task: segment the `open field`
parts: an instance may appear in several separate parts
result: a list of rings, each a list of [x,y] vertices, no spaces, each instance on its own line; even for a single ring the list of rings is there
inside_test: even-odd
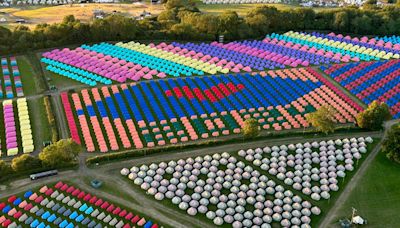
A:
[[[303,8],[304,7],[294,5],[282,4],[232,4],[228,5],[220,4],[212,4],[214,5],[209,4],[197,3],[198,7],[201,11],[211,13],[219,14],[224,12],[225,11],[230,10],[235,11],[241,16],[245,16],[248,11],[255,7],[264,5],[268,6],[272,6],[275,7],[280,10],[286,10],[299,8]],[[332,9],[336,9],[334,8],[314,8],[315,11],[320,11]]]
[[[78,19],[86,22],[92,19],[93,11],[99,9],[107,13],[116,12],[126,16],[137,16],[144,11],[150,12],[155,15],[159,14],[164,9],[163,5],[159,4],[158,5],[150,4],[148,0],[142,3],[132,4],[123,3],[119,4],[78,4],[54,6],[33,6],[15,7],[3,9],[0,9],[4,14],[0,14],[0,18],[5,17],[9,22],[0,25],[8,28],[12,28],[18,25],[14,21],[20,18],[26,19],[28,22],[26,26],[33,27],[37,24],[44,23],[54,23],[61,22],[64,17],[68,15],[73,15]],[[300,8],[300,6],[284,4],[232,4],[228,5],[218,4],[209,5],[205,4],[200,1],[196,1],[197,6],[201,11],[209,13],[218,14],[228,10],[236,11],[239,15],[244,16],[250,10],[255,7],[263,5],[273,6],[281,10]],[[332,9],[333,8],[313,8],[317,11]]]
[[[398,178],[400,174],[400,165],[388,160],[383,153],[379,153],[362,178],[359,185],[354,188],[348,200],[340,207],[340,217],[336,218],[335,222],[342,218],[351,216],[352,207],[357,208],[357,213],[368,221],[368,227],[382,227],[382,223],[386,227],[398,227],[400,219],[397,213],[400,209],[400,189],[396,187],[400,185],[400,179]]]
[[[37,24],[44,23],[52,24],[51,23],[61,22],[64,17],[68,15],[74,15],[78,19],[86,22],[93,18],[93,10],[102,10],[107,13],[111,13],[116,12],[126,16],[137,16],[144,11],[150,12],[153,14],[159,14],[163,9],[163,5],[153,5],[146,3],[143,4],[81,4],[39,7],[38,6],[20,7],[1,9],[0,11],[7,14],[0,16],[0,17],[4,17],[8,20],[13,21],[18,18],[22,18],[28,20],[27,26],[33,27]],[[18,24],[12,23],[2,24],[1,25],[15,26]]]

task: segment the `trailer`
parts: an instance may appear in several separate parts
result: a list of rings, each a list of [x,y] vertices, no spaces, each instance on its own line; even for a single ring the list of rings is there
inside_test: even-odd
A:
[[[46,177],[51,176],[58,175],[58,170],[49,170],[51,171],[47,171],[34,174],[31,174],[30,177],[31,180],[35,180]]]

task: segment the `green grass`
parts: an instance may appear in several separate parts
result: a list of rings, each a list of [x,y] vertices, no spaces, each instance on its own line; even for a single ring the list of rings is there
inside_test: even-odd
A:
[[[398,227],[400,222],[400,217],[397,215],[400,210],[400,184],[400,164],[395,163],[387,159],[383,153],[379,153],[366,172],[360,181],[359,185],[355,187],[346,202],[340,208],[340,216],[335,219],[335,225],[340,218],[351,217],[352,207],[357,208],[357,214],[368,220],[368,227]]]
[[[61,76],[52,72],[45,70],[45,73],[47,78],[50,85],[54,85],[59,89],[72,86],[79,86],[83,85],[83,84],[77,81],[70,79],[66,77]]]
[[[29,60],[24,56],[21,56],[17,57],[18,66],[20,71],[24,94],[26,96],[35,95],[43,92],[44,88],[39,77],[38,73],[32,66]]]
[[[43,96],[39,98],[33,99],[28,100],[28,105],[32,129],[35,148],[35,149],[39,149],[42,148],[42,142],[51,140],[51,131],[49,123],[47,119],[46,111],[45,109]]]

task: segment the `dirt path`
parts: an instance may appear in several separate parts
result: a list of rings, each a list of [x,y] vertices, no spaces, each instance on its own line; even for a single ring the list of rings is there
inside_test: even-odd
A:
[[[381,140],[374,149],[371,153],[362,164],[362,165],[357,171],[349,182],[343,190],[339,197],[335,202],[331,209],[327,214],[323,221],[321,222],[320,227],[338,227],[338,223],[337,225],[335,220],[339,215],[338,214],[340,208],[349,197],[353,190],[358,184],[372,162],[381,149],[383,141],[386,138],[388,130],[395,124],[399,122],[399,120],[393,120],[385,123],[385,131],[383,136]]]

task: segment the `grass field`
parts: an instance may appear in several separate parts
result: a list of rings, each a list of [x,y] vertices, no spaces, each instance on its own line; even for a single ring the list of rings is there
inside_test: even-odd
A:
[[[32,131],[33,131],[33,136],[35,147],[36,150],[42,148],[42,142],[45,141],[51,141],[52,137],[51,136],[51,129],[48,121],[47,118],[43,97],[28,100],[29,113],[30,115]]]
[[[400,185],[400,165],[388,160],[383,153],[379,153],[368,169],[367,171],[360,181],[360,183],[352,192],[349,198],[344,205],[341,206],[340,211],[340,216],[334,220],[335,222],[342,218],[351,216],[352,208],[353,207],[357,209],[359,215],[368,220],[368,227],[399,227],[400,219],[398,212],[400,209]]]
[[[129,4],[125,3],[117,4],[81,4],[52,6],[29,6],[0,9],[1,14],[0,16],[5,18],[9,21],[0,25],[8,28],[12,28],[18,25],[14,20],[22,18],[27,20],[29,22],[25,25],[33,28],[36,24],[43,23],[52,23],[61,22],[64,17],[68,15],[74,15],[77,19],[88,22],[92,18],[93,14],[93,10],[100,9],[108,13],[116,12],[126,16],[137,16],[144,11],[150,12],[155,15],[159,14],[164,8],[161,4],[152,5],[149,0],[145,0],[140,4]],[[238,12],[238,14],[244,16],[252,8],[262,5],[266,5],[273,6],[281,10],[298,8],[300,6],[284,4],[231,4],[227,5],[221,4],[210,4],[208,5],[201,2],[201,0],[195,0],[196,4],[201,11],[211,13],[218,14],[228,10],[232,10]],[[317,11],[319,11],[332,8],[313,8]]]
[[[43,86],[40,81],[38,73],[34,70],[31,64],[28,59],[24,56],[21,56],[17,57],[18,66],[21,74],[21,79],[25,96],[35,95],[40,93],[44,91]]]
[[[88,22],[93,16],[93,11],[99,9],[107,13],[116,12],[126,16],[137,16],[144,11],[150,12],[154,14],[160,13],[163,9],[163,5],[152,5],[148,3],[142,4],[77,4],[71,5],[49,6],[40,7],[36,6],[22,7],[17,7],[5,9],[0,9],[0,12],[6,13],[0,16],[6,18],[9,22],[0,25],[11,27],[16,26],[15,19],[20,18],[26,19],[28,21],[27,26],[32,27],[40,23],[52,23],[61,22],[65,15],[74,15],[77,19]]]

